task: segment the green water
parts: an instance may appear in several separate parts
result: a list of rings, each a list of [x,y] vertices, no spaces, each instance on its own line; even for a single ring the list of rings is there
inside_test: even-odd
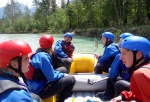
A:
[[[75,52],[73,53],[90,53],[94,54],[95,53],[102,54],[103,52],[103,45],[101,43],[100,38],[96,38],[98,42],[98,49],[95,44],[94,38],[90,37],[86,37],[75,35],[73,38],[72,42],[74,43],[75,47]],[[39,46],[39,41],[38,43],[40,36],[43,34],[0,34],[0,42],[7,40],[14,39],[26,41],[31,47],[34,52]],[[54,48],[55,43],[59,40],[63,40],[64,37],[63,36],[65,35],[61,34],[57,35],[55,33],[53,36],[55,40],[53,46]]]

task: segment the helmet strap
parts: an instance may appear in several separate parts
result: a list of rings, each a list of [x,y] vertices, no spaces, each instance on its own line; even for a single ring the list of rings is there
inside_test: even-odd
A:
[[[137,66],[135,65],[137,64],[144,59],[143,55],[140,59],[136,60],[136,55],[137,51],[133,51],[133,65],[131,67],[131,73],[134,73],[132,72],[136,70],[145,64],[149,62],[149,59],[145,60],[140,64]]]
[[[112,43],[112,41],[110,39],[109,41],[107,37],[106,39],[106,42],[103,48],[108,46],[108,45]]]
[[[23,73],[22,72],[21,68],[22,64],[22,57],[18,57],[18,69],[14,68],[11,66],[8,67],[13,70],[17,73],[22,77],[25,84],[27,85],[27,82],[25,77]]]

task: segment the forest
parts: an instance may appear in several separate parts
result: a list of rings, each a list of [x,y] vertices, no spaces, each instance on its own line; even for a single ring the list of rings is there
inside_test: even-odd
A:
[[[75,33],[76,34],[90,36],[97,36],[101,35],[102,32],[106,31],[110,31],[114,32],[116,36],[123,32],[130,32],[135,34],[144,36],[150,38],[150,0],[66,0],[59,0],[61,1],[61,5],[59,7],[56,3],[56,0],[34,0],[33,3],[33,7],[35,8],[35,12],[31,13],[27,5],[24,9],[24,12],[21,11],[20,4],[15,0],[11,0],[11,3],[6,5],[3,18],[0,19],[0,33],[16,33],[20,34],[25,33],[55,33],[55,34],[59,33],[63,33],[67,31],[70,31]]]

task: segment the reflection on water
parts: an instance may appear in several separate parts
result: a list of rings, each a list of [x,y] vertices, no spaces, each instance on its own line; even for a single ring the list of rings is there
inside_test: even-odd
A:
[[[103,52],[103,46],[100,41],[100,38],[97,38],[98,42],[98,49],[96,44],[96,47],[95,44],[94,38],[89,37],[85,37],[76,35],[73,37],[73,41],[72,42],[74,43],[75,47],[75,52],[73,53],[93,53],[91,54],[97,53],[102,54]],[[0,34],[0,42],[7,40],[13,39],[26,41],[31,47],[34,52],[39,46],[39,41],[38,43],[40,36],[43,34]],[[54,44],[56,43],[56,41],[64,39],[63,38],[63,34],[54,34],[53,36],[55,40]],[[52,46],[54,47],[54,45]]]

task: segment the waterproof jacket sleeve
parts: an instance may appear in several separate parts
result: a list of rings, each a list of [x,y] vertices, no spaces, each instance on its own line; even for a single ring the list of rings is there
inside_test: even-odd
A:
[[[54,49],[54,50],[57,56],[58,55],[60,57],[65,58],[69,57],[63,52],[62,47],[62,41],[60,40],[58,41],[57,41],[55,46]]]
[[[121,65],[120,54],[118,54],[115,58],[111,66],[110,72],[108,74],[110,78],[117,78],[119,76],[120,72]]]
[[[119,52],[119,50],[117,46],[113,43],[111,44],[105,48],[104,52],[102,56],[102,57],[99,58],[98,61],[100,63],[106,62],[110,57],[114,57],[115,59],[115,57]]]
[[[64,73],[62,73],[53,69],[52,63],[52,59],[51,59],[50,55],[44,52],[41,52],[37,53],[32,59],[32,63],[31,61],[32,66],[34,66],[36,68],[40,68],[47,79],[47,80],[52,81],[58,80],[59,79],[64,76]]]

